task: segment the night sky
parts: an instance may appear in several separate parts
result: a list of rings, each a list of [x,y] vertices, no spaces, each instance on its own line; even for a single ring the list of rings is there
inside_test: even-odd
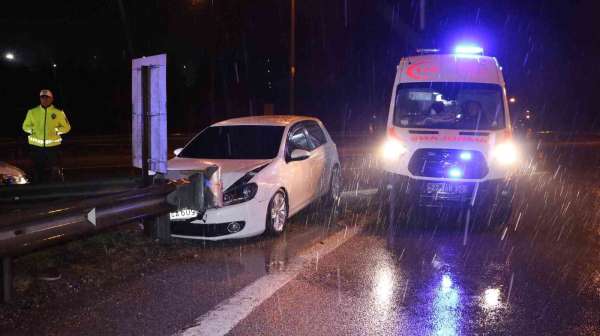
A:
[[[167,52],[169,60],[169,127],[171,131],[195,131],[215,121],[237,116],[262,113],[265,104],[273,104],[275,113],[288,113],[289,1],[277,0],[243,1],[207,0],[153,0],[123,1],[122,11],[119,0],[20,2],[4,7],[0,15],[0,84],[5,118],[0,127],[0,137],[21,137],[20,126],[27,109],[37,105],[37,94],[42,87],[52,88],[58,96],[56,104],[68,113],[75,134],[109,134],[130,132],[130,58]],[[417,47],[449,48],[460,41],[481,43],[488,55],[496,56],[503,67],[510,95],[518,97],[512,114],[528,109],[535,113],[539,128],[567,131],[600,130],[600,119],[596,106],[600,68],[600,32],[594,17],[600,8],[595,1],[427,1],[426,28],[420,32],[418,21],[418,1],[366,0],[297,0],[297,60],[296,113],[319,116],[334,131],[364,131],[365,122],[374,115],[382,122],[386,116],[396,64],[403,55],[412,54]],[[9,62],[4,57],[5,52],[14,52],[16,60]]]

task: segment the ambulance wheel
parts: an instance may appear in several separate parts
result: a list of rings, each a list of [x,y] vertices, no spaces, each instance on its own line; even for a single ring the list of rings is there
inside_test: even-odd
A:
[[[488,229],[492,230],[503,227],[508,224],[512,213],[512,203],[508,201],[503,201],[496,204],[494,204],[490,212],[490,217],[488,222],[489,224]]]
[[[472,230],[493,231],[503,228],[509,222],[512,212],[512,203],[510,199],[499,199],[496,201],[491,201],[485,204],[479,204],[472,208],[471,209],[471,216],[473,223]]]
[[[398,192],[396,187],[392,185],[391,190],[385,190],[385,193],[383,193],[382,198],[383,203],[386,204],[386,213],[387,223],[389,226],[393,226],[397,225],[400,210],[399,201],[399,197]]]

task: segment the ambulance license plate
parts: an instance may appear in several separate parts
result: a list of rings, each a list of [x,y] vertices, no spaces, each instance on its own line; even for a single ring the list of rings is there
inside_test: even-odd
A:
[[[436,194],[440,193],[445,194],[465,194],[467,191],[467,186],[463,184],[452,183],[440,182],[430,182],[426,184],[425,192],[429,194]]]
[[[189,209],[181,209],[173,213],[172,211],[170,214],[170,220],[173,221],[179,221],[192,219],[197,217],[198,215],[198,211]]]

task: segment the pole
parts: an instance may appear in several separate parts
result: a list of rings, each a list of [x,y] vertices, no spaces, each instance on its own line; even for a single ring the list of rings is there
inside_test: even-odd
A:
[[[150,101],[151,101],[150,78],[150,66],[142,66],[142,107],[143,111],[142,126],[142,170],[143,186],[148,186],[152,183],[148,172],[149,170],[149,154],[150,134],[151,130],[150,125],[151,106]]]
[[[125,8],[122,0],[118,0],[118,5],[120,13],[121,21],[122,21],[123,27],[127,41],[128,51],[130,56],[133,56],[133,45],[129,30],[129,27],[127,23],[127,20]]]
[[[145,187],[151,185],[151,180],[149,174],[149,154],[150,132],[150,66],[142,66],[141,70],[142,92],[142,185]],[[154,220],[143,220],[144,233],[150,236],[153,236]]]
[[[2,279],[2,301],[5,303],[10,303],[12,300],[12,289],[13,291],[12,282],[12,269],[11,271],[12,262],[11,257],[6,256],[2,258],[2,264],[0,270],[0,275]]]
[[[426,9],[426,0],[420,0],[420,12],[419,10],[420,16],[420,29],[422,32],[425,28],[426,23],[425,19],[426,19],[425,13]]]
[[[291,35],[290,42],[290,81],[289,104],[289,114],[295,114],[295,79],[296,69],[295,48],[296,40],[295,42],[296,18],[296,0],[291,0],[290,23],[290,31]]]

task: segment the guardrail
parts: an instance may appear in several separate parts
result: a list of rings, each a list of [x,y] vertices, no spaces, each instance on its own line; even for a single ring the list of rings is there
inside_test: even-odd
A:
[[[78,197],[94,197],[112,194],[132,189],[141,185],[141,178],[131,177],[116,178],[75,182],[70,182],[66,183],[62,182],[42,184],[4,185],[0,188],[0,205],[7,204],[18,205],[33,201],[42,201]]]
[[[48,207],[27,210],[2,216],[0,224],[0,256],[2,260],[2,297],[4,302],[11,302],[12,284],[11,258],[43,248],[73,240],[79,237],[95,234],[108,228],[138,220],[161,216],[171,211],[171,206],[167,203],[166,196],[176,189],[175,184],[163,182],[157,184],[109,195],[79,200],[75,200],[56,203]]]

